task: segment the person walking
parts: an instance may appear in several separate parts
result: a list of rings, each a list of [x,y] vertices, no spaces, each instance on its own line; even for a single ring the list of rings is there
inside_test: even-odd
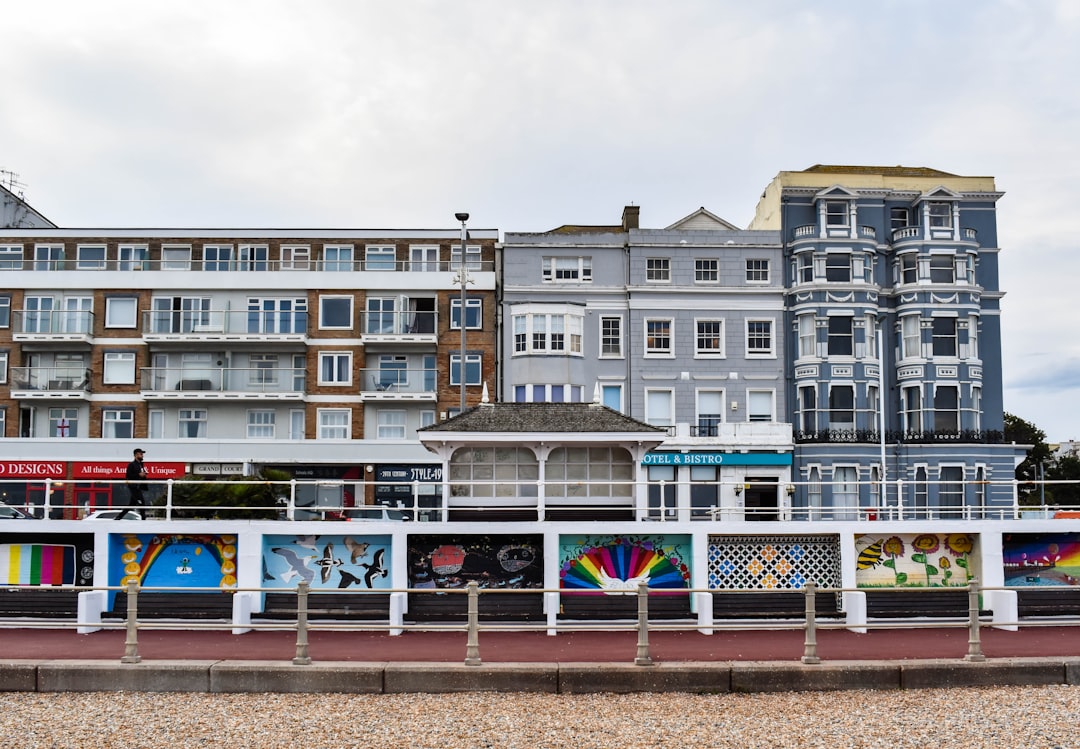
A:
[[[129,496],[129,504],[118,514],[117,519],[123,519],[127,513],[135,507],[143,508],[145,504],[144,493],[147,486],[145,482],[148,476],[143,462],[144,456],[144,449],[136,448],[133,452],[133,459],[128,465],[126,471],[126,484]]]

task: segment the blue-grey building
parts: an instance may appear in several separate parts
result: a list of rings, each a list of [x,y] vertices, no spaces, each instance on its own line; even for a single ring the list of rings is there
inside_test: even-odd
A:
[[[788,418],[794,426],[797,490],[793,501],[796,517],[834,519],[921,517],[959,518],[992,516],[1014,504],[1014,491],[1001,481],[1010,477],[1025,451],[1003,443],[1000,301],[996,204],[1000,196],[991,177],[962,177],[926,168],[818,166],[799,172],[781,172],[765,190],[750,228],[778,230],[783,240],[785,307]]]

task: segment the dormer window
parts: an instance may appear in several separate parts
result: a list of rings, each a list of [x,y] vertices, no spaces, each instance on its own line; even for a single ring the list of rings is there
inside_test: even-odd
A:
[[[845,201],[827,201],[825,207],[826,226],[849,226],[849,218],[848,203]]]
[[[929,225],[933,228],[952,228],[952,207],[950,203],[944,202],[929,202],[928,207]]]

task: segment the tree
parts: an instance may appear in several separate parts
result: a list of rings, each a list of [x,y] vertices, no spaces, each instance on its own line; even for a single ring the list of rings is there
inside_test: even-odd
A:
[[[278,499],[287,488],[273,482],[289,481],[289,474],[278,470],[264,468],[257,476],[248,478],[240,477],[215,478],[211,482],[200,476],[185,476],[183,480],[173,485],[173,505],[177,508],[193,508],[173,510],[176,517],[235,519],[276,519],[279,513]]]
[[[1057,481],[1080,481],[1080,457],[1073,455],[1064,455],[1057,458],[1047,470],[1046,476],[1048,480]],[[1047,494],[1052,497],[1053,503],[1060,506],[1080,506],[1080,483],[1073,484],[1052,484],[1047,487]]]
[[[1004,416],[1004,434],[1006,442],[1012,442],[1019,445],[1031,445],[1024,461],[1016,468],[1015,477],[1020,483],[1018,489],[1021,504],[1040,504],[1043,496],[1038,483],[1046,467],[1054,462],[1054,457],[1046,441],[1045,432],[1026,420],[1006,412]]]

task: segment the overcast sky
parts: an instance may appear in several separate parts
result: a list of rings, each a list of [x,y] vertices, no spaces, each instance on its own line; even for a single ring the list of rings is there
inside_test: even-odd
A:
[[[1042,427],[1050,441],[1080,438],[1080,316],[1075,309],[1080,269],[1080,3],[1075,0],[831,0],[688,0],[398,1],[82,0],[2,1],[0,43],[7,72],[0,94],[0,168],[17,172],[30,204],[64,227],[199,227],[452,228],[454,212],[469,211],[472,227],[536,232],[567,223],[616,223],[625,204],[638,204],[643,227],[663,228],[701,206],[744,228],[764,187],[779,171],[804,169],[816,163],[925,166],[960,175],[994,176],[1005,197],[998,203],[1004,315],[1005,409]]]

